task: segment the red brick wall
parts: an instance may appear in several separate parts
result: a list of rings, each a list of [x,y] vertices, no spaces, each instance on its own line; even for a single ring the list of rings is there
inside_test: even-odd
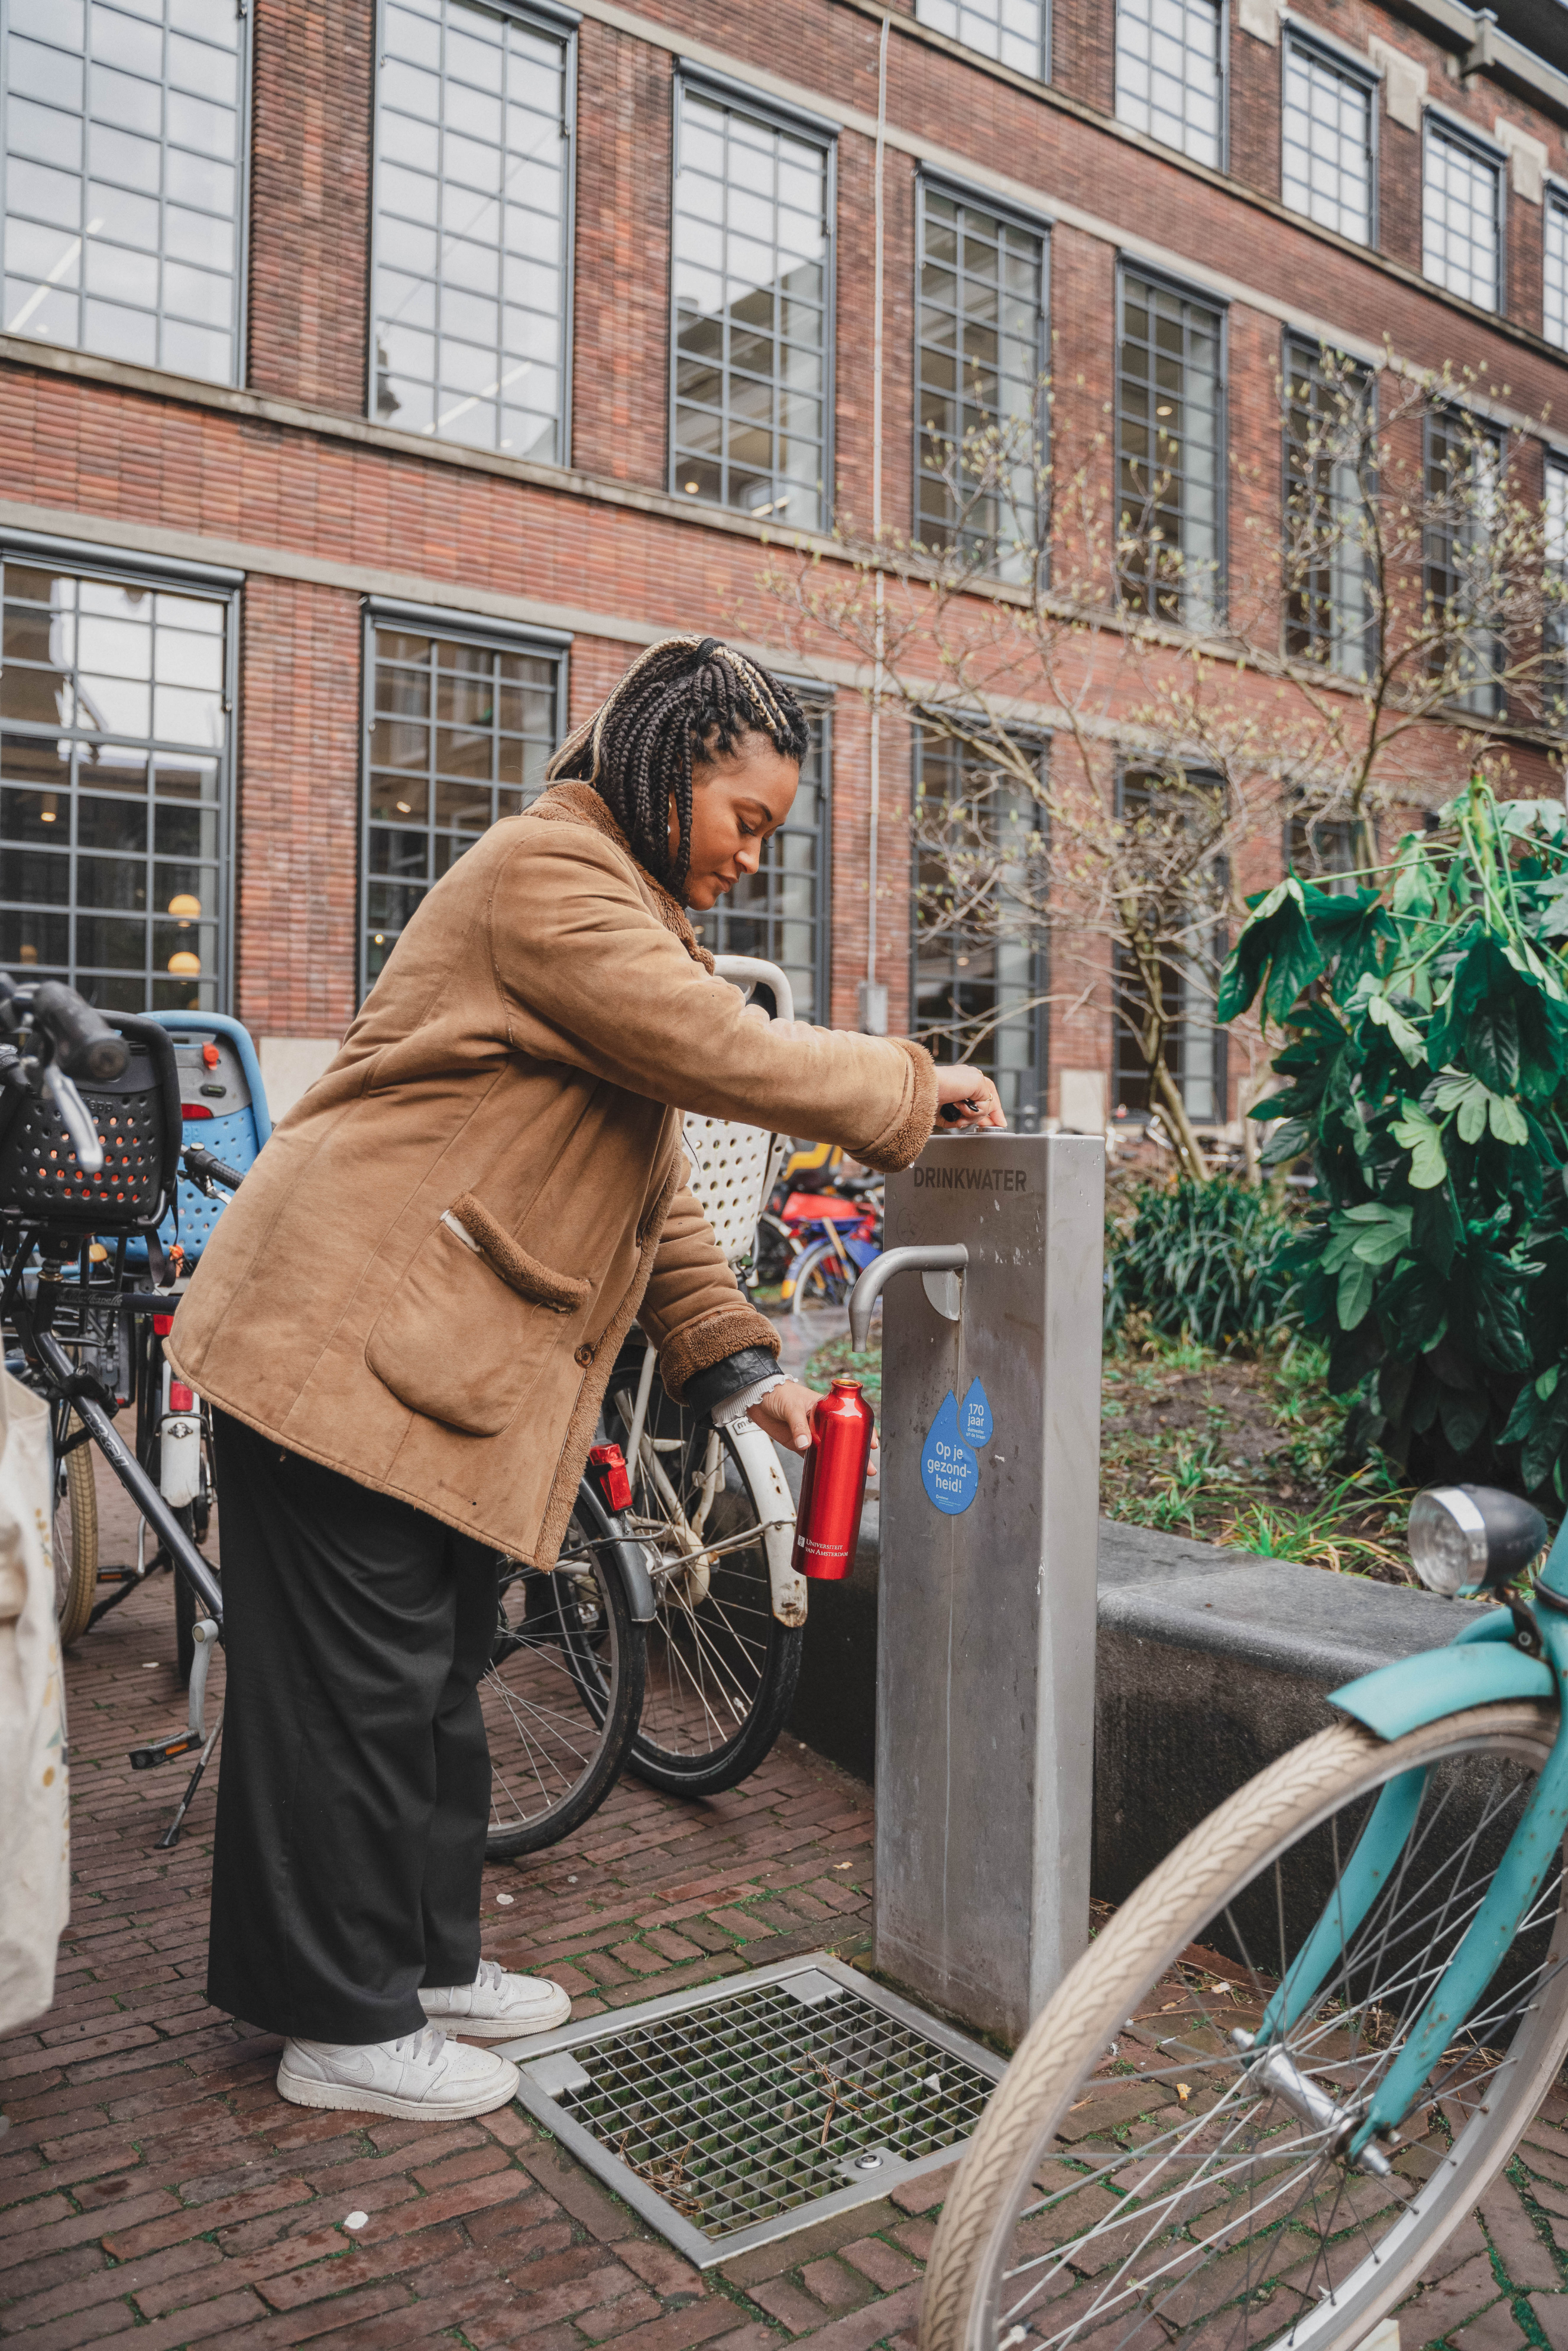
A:
[[[350,592],[252,576],[242,596],[236,901],[236,1014],[256,1034],[321,1036],[340,1034],[352,1016],[355,996],[361,636],[361,601]]]
[[[330,5],[299,6],[295,0],[256,0],[247,382],[256,388],[351,415],[366,413],[371,103],[375,0],[330,0]]]
[[[669,372],[673,59],[667,54],[584,19],[579,36],[579,126],[572,455],[575,465],[590,473],[663,489],[667,484]]]
[[[1228,96],[1228,169],[1231,175],[1268,196],[1279,198],[1281,192],[1281,50],[1242,30],[1232,10],[1229,48],[1229,87]]]

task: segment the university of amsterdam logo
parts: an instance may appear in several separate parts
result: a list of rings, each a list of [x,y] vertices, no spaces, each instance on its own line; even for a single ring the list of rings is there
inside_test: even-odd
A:
[[[969,1508],[978,1489],[979,1466],[976,1448],[988,1445],[994,1430],[989,1403],[980,1381],[972,1382],[960,1408],[950,1390],[941,1404],[922,1448],[922,1481],[929,1499],[946,1515],[959,1515]]]

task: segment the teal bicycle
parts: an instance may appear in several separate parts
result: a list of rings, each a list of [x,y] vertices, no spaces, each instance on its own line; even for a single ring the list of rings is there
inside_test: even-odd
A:
[[[1501,1602],[1448,1646],[1381,1669],[1333,1694],[1338,1721],[1270,1766],[1197,1826],[1106,1924],[1032,2026],[977,2129],[945,2209],[926,2282],[921,2351],[1161,2351],[1174,2344],[1217,2351],[1351,2351],[1413,2292],[1437,2249],[1507,2160],[1568,2055],[1568,1916],[1561,1862],[1568,1817],[1568,1528],[1531,1586],[1524,1578],[1548,1531],[1529,1505],[1494,1489],[1448,1487],[1419,1495],[1410,1515],[1409,1547],[1422,1582],[1448,1595],[1479,1590]]]

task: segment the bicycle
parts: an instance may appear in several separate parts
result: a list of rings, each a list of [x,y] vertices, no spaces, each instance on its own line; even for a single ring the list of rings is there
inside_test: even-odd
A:
[[[1546,1540],[1546,1523],[1528,1504],[1492,1489],[1449,1487],[1417,1496],[1408,1524],[1412,1558],[1423,1583],[1449,1596],[1476,1588],[1502,1604],[1466,1625],[1450,1646],[1385,1667],[1331,1694],[1341,1720],[1277,1761],[1198,1825],[1103,1927],[1031,2027],[975,2135],[945,2207],[926,2282],[921,2351],[1059,2351],[1092,2340],[1103,2351],[1194,2344],[1348,2351],[1400,2302],[1505,2161],[1568,2053],[1568,1914],[1561,1856],[1568,1810],[1568,1528],[1559,1535],[1533,1586],[1522,1578]]]
[[[670,1793],[706,1797],[734,1786],[756,1770],[775,1743],[792,1705],[800,1672],[808,1587],[793,1568],[794,1507],[772,1442],[745,1416],[721,1430],[667,1396],[658,1377],[656,1349],[635,1331],[612,1372],[602,1421],[626,1465],[627,1504],[619,1522],[645,1552],[655,1596],[642,1720],[626,1759],[632,1774]],[[688,1116],[683,1133],[693,1164],[692,1187],[727,1258],[737,1266],[752,1249],[760,1208],[790,1142],[758,1129]],[[768,985],[782,1019],[794,1017],[787,975],[759,958],[718,957],[718,977]]]
[[[798,1236],[796,1252],[781,1285],[781,1299],[796,1316],[820,1307],[844,1305],[858,1276],[882,1251],[883,1184],[878,1176],[838,1179],[831,1195],[795,1194],[784,1204],[783,1219]]]

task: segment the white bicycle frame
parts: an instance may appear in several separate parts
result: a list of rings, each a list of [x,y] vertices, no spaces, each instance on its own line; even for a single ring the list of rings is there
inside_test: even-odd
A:
[[[675,1448],[678,1439],[655,1439],[645,1427],[658,1353],[650,1342],[645,1349],[624,1452],[634,1474],[638,1468],[664,1507],[682,1557],[661,1563],[665,1581],[677,1572],[704,1593],[716,1551],[702,1541],[707,1510],[723,1480],[723,1442],[716,1428],[708,1433],[695,1520],[685,1510],[659,1457],[661,1450]],[[761,1531],[768,1562],[772,1612],[778,1621],[791,1627],[805,1624],[808,1583],[792,1569],[795,1509],[772,1442],[744,1416],[729,1426],[730,1439],[763,1511],[760,1529],[748,1529],[743,1540],[750,1541]],[[716,958],[716,976],[736,982],[765,983],[773,992],[779,1018],[793,1019],[792,987],[779,967],[760,958],[735,956]],[[753,1229],[767,1194],[769,1158],[748,1220]],[[702,1201],[700,1184],[694,1179],[694,1191]]]

